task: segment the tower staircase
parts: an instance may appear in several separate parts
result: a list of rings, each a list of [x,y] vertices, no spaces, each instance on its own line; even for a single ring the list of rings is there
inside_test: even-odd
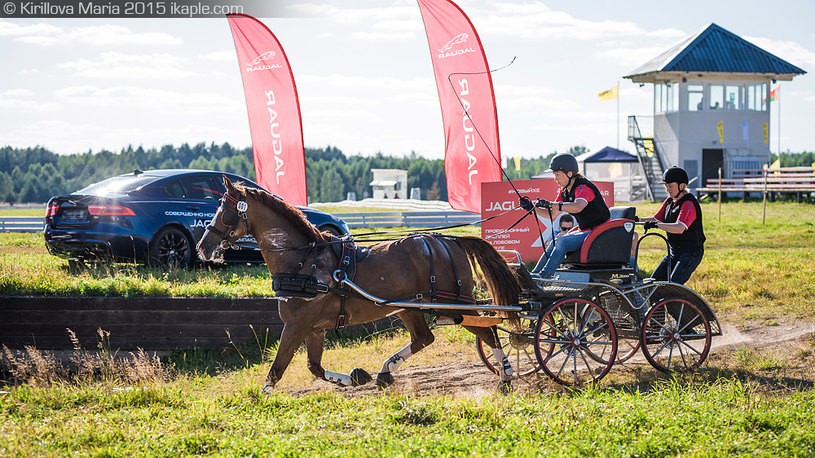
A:
[[[641,129],[636,116],[628,116],[628,140],[634,143],[638,159],[645,176],[645,185],[646,197],[653,201],[663,201],[668,196],[663,186],[660,184],[665,168],[664,164],[654,141],[653,135],[649,136],[644,135]]]

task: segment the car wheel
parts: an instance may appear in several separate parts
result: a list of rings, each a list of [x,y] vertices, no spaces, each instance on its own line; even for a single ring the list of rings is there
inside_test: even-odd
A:
[[[321,232],[327,232],[334,236],[338,237],[342,237],[344,235],[339,229],[332,225],[325,225],[319,228]]]
[[[164,269],[182,269],[188,267],[191,263],[193,259],[192,254],[192,244],[186,234],[176,228],[168,227],[161,230],[156,234],[151,242],[149,250],[149,265],[153,267],[158,267]]]

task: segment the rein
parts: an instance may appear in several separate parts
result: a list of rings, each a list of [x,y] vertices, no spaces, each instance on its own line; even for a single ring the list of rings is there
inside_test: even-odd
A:
[[[434,233],[438,231],[469,226],[479,225],[483,223],[502,216],[508,213],[520,209],[518,208],[514,208],[495,215],[473,222],[447,226],[440,226],[418,230],[385,231],[367,233],[354,236],[354,238],[363,238],[368,236],[379,235],[404,234],[413,235],[427,233]],[[394,239],[379,239],[377,240],[366,240],[369,241],[388,241]]]

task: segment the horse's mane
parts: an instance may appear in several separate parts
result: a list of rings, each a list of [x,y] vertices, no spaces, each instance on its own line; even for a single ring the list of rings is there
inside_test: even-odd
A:
[[[309,222],[303,212],[293,206],[274,196],[267,191],[252,187],[244,186],[241,182],[234,185],[237,190],[246,196],[253,196],[264,205],[270,208],[284,218],[311,241],[324,241],[325,237],[314,225]]]

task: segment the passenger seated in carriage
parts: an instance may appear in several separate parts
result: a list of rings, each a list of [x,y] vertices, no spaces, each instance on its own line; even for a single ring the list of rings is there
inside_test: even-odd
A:
[[[564,211],[572,215],[578,224],[578,229],[558,237],[550,244],[532,272],[543,278],[552,278],[558,267],[562,264],[568,253],[579,250],[592,229],[604,223],[610,219],[610,212],[598,188],[591,182],[580,174],[577,161],[573,155],[566,153],[562,153],[555,156],[550,163],[550,168],[560,189],[554,203],[559,211]],[[526,210],[538,212],[538,208],[549,209],[553,208],[553,203],[546,200],[539,199],[534,205],[529,198],[524,196],[520,198],[519,205]]]

